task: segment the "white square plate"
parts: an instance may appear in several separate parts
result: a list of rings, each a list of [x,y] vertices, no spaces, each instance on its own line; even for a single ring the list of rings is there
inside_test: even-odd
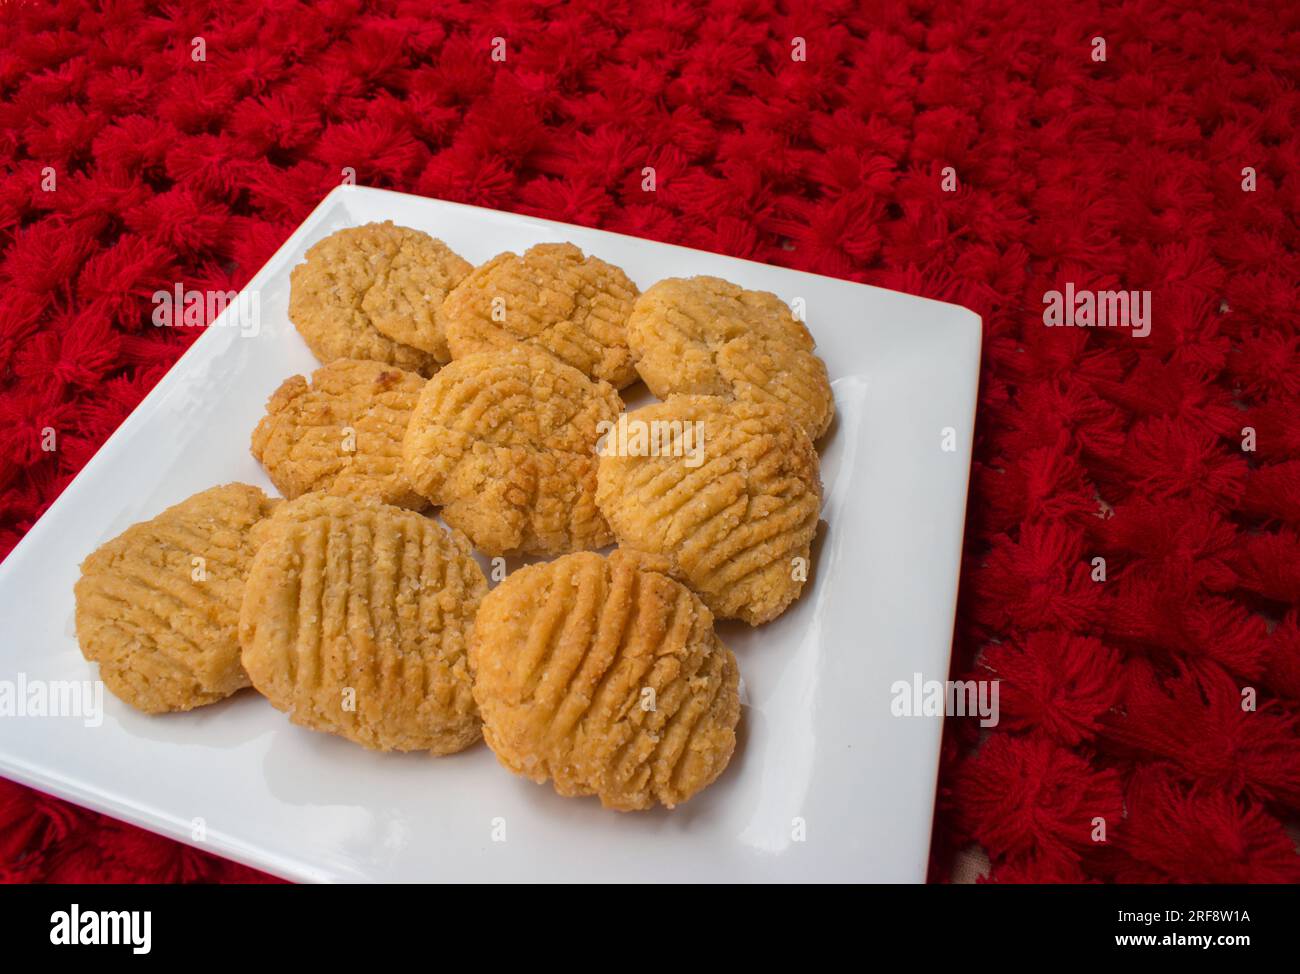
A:
[[[740,662],[746,695],[735,758],[717,783],[675,811],[619,814],[602,810],[595,799],[569,800],[504,771],[483,745],[449,758],[372,753],[341,739],[295,727],[251,691],[189,714],[147,717],[105,693],[101,726],[73,717],[0,717],[0,774],[290,879],[346,881],[924,881],[935,793],[941,717],[891,717],[891,686],[896,680],[946,679],[955,606],[980,352],[980,318],[960,307],[852,283],[576,226],[374,189],[347,187],[333,191],[248,285],[260,295],[261,331],[253,338],[219,320],[183,356],[0,566],[0,681],[97,680],[75,641],[73,589],[83,557],[122,530],[209,486],[239,480],[274,490],[249,451],[249,438],[270,393],[287,377],[318,365],[287,319],[290,271],[311,244],[339,228],[387,219],[432,233],[474,263],[544,241],[568,241],[624,268],[642,289],[664,277],[709,274],[806,303],[806,316],[833,381],[838,419],[821,444],[826,499],[807,590],[783,617],[758,629],[724,623],[719,631]],[[941,448],[947,427],[955,433],[956,450]]]

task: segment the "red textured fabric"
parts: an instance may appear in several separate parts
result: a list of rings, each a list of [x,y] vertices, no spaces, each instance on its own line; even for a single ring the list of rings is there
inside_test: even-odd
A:
[[[978,845],[989,854],[992,881],[1300,881],[1300,859],[1285,826],[1300,814],[1300,159],[1297,82],[1300,6],[1241,1],[1124,3],[799,0],[519,2],[85,2],[6,2],[0,25],[0,550],[5,554],[199,332],[149,326],[149,295],[158,288],[242,285],[348,167],[360,182],[596,226],[955,301],[984,316],[984,366],[953,673],[1001,680],[1002,721],[994,729],[951,718],[945,736],[931,879],[947,879],[956,851]],[[242,880],[256,873],[0,781],[0,876],[10,880]],[[1043,295],[1065,286],[1151,290],[1152,332],[1043,327]],[[57,454],[39,449],[44,426],[62,431]],[[656,167],[656,192],[642,192],[642,167]],[[494,37],[505,39],[506,61],[491,60]],[[943,190],[945,166],[956,171],[957,192]],[[1255,451],[1242,450],[1245,426],[1256,430]]]

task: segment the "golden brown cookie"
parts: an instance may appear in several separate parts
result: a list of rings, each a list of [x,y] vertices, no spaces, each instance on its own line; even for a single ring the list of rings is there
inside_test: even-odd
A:
[[[251,452],[265,467],[273,483],[287,499],[318,490],[360,499],[374,498],[382,502],[419,510],[428,504],[407,482],[401,463],[402,443],[410,417],[425,381],[421,376],[373,361],[341,358],[315,371],[309,383],[302,375],[288,378],[267,402],[267,413],[252,433]]]
[[[298,725],[339,735],[376,750],[426,750],[442,755],[464,749],[480,737],[479,720],[472,696],[466,643],[486,582],[465,541],[422,515],[385,505],[311,493],[282,505],[260,533],[264,540],[253,561],[238,625],[243,662],[254,687]]]
[[[292,269],[289,316],[317,358],[326,363],[341,358],[367,359],[429,375],[450,358],[440,311],[446,294],[468,274],[472,266],[435,237],[388,221],[339,230],[308,249],[304,262]]]
[[[456,359],[426,384],[411,418],[403,448],[404,468],[413,488],[439,506],[445,523],[464,532],[478,549],[488,554],[559,554],[608,544],[613,538],[595,503],[595,448],[602,422],[613,423],[623,407],[617,394],[608,383],[595,381],[538,349],[520,345]]]
[[[571,243],[535,245],[520,256],[507,251],[475,269],[448,296],[442,310],[452,359],[523,343],[543,349],[588,376],[622,388],[636,379],[626,338],[626,324],[638,290],[620,268],[584,254]]]
[[[793,316],[788,306],[772,293],[747,290],[717,277],[660,280],[638,298],[628,322],[628,341],[638,372],[653,394],[663,399],[674,394],[730,396],[757,403],[778,402],[791,410],[814,441],[829,428],[835,406],[825,364],[814,352],[815,343],[806,327]]]
[[[739,717],[738,670],[734,654],[716,637],[710,612],[687,588],[665,575],[666,561],[619,549],[606,558],[592,552],[580,553],[517,570],[483,600],[469,650],[475,673],[474,693],[484,720],[484,738],[506,768],[540,783],[552,778],[556,792],[565,796],[597,795],[605,807],[626,811],[684,802],[718,778],[733,754]]]
[[[621,545],[669,557],[673,574],[690,586],[719,618],[740,618],[754,626],[777,617],[800,594],[809,571],[810,547],[817,528],[822,491],[818,457],[810,439],[782,406],[711,397],[677,396],[628,414],[602,445],[598,466],[597,501]],[[682,449],[663,449],[680,441]]]
[[[189,710],[224,698],[250,684],[241,664],[236,624],[254,547],[249,530],[271,511],[272,503],[258,488],[236,483],[205,490],[122,533],[93,552],[81,565],[82,574],[75,587],[76,632],[85,659],[98,662],[103,683],[122,700],[147,713]]]

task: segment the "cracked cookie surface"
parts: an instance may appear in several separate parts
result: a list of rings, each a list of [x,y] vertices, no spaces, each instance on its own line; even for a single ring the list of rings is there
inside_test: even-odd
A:
[[[367,359],[428,375],[449,359],[442,310],[445,297],[469,272],[472,266],[435,237],[388,221],[339,230],[308,249],[304,261],[292,269],[289,317],[318,359],[325,363],[341,358]]]
[[[476,548],[490,555],[521,554],[551,555],[604,546],[613,538],[595,503],[596,446],[602,422],[614,423],[623,404],[610,384],[592,380],[544,352],[522,345],[505,350],[480,353],[453,361],[424,386],[407,431],[403,449],[404,469],[413,488],[438,506],[446,523],[466,533]]]
[[[669,400],[628,413],[625,422],[697,430],[696,455],[620,455],[616,438],[607,438],[598,461],[597,502],[621,545],[669,558],[673,575],[688,584],[719,618],[739,618],[755,626],[779,616],[801,593],[810,570],[811,544],[817,529],[822,491],[817,453],[808,437],[782,406],[703,396],[671,396]]]
[[[243,663],[254,687],[298,725],[341,736],[372,749],[453,753],[473,744],[481,734],[472,694],[466,642],[487,583],[464,538],[449,532],[432,519],[391,506],[316,493],[285,503],[257,531],[261,542],[253,561],[238,624]]]
[[[594,379],[603,380],[620,390],[636,379],[626,336],[627,321],[639,291],[621,269],[584,253],[571,243],[538,244],[521,255],[506,251],[472,271],[449,295],[442,309],[452,358],[456,359],[487,350],[506,348],[521,343],[539,348]]]
[[[362,499],[372,497],[386,503],[418,510],[427,506],[427,501],[412,489],[401,466],[402,443],[409,420],[425,381],[421,376],[373,361],[338,359],[312,373],[310,384],[304,376],[289,377],[268,400],[267,413],[252,433],[251,450],[280,492],[289,500],[315,490]]]
[[[714,781],[726,767],[734,751],[740,711],[737,660],[714,633],[712,614],[693,593],[665,573],[666,560],[620,549],[606,557],[587,551],[517,570],[483,600],[469,650],[475,673],[474,693],[484,719],[484,738],[505,767],[538,783],[551,779],[557,793],[566,796],[596,795],[606,807],[626,811],[681,804]]]
[[[812,335],[775,294],[745,289],[717,277],[661,280],[639,296],[628,322],[628,341],[638,372],[652,392],[663,400],[674,394],[729,396],[756,403],[778,402],[790,410],[814,441],[829,428],[835,408],[825,364],[815,353]]]
[[[237,626],[247,573],[256,547],[250,530],[270,512],[274,503],[258,488],[236,483],[201,491],[148,521],[137,523],[93,552],[83,563],[75,591],[77,637],[84,657],[98,663],[103,682],[116,696],[145,713],[183,711],[218,701],[250,684],[240,662]]]

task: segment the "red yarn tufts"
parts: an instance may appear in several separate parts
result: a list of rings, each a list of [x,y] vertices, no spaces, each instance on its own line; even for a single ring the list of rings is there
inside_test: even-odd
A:
[[[94,248],[94,241],[78,228],[43,222],[18,231],[0,263],[0,279],[9,288],[34,294],[52,294],[63,290],[70,279],[75,279],[77,272]]]
[[[355,178],[372,185],[384,185],[402,181],[418,172],[423,163],[428,159],[429,153],[408,134],[370,121],[369,120],[331,126],[321,135],[317,150],[321,160],[341,173],[345,167],[355,171]]]
[[[1292,460],[1252,470],[1242,505],[1244,510],[1258,517],[1269,519],[1278,519],[1293,528],[1300,529],[1300,460]]]
[[[1213,435],[1186,422],[1159,417],[1140,422],[1131,431],[1123,456],[1128,483],[1136,491],[1144,495],[1163,499],[1178,496],[1189,496],[1200,502],[1235,503],[1245,491],[1247,465],[1239,449],[1232,451],[1218,442]]]
[[[1088,565],[1084,562],[1081,532],[1069,529],[1059,522],[1031,523],[1022,526],[1019,542],[1003,537],[994,539],[994,546],[975,580],[972,613],[984,624],[997,630],[1016,625],[1026,628],[1084,628],[1095,617],[1101,594],[1098,585],[1090,580]]]
[[[1117,842],[1127,861],[1116,868],[1115,879],[1122,883],[1300,883],[1300,862],[1294,843],[1281,824],[1256,802],[1212,787],[1186,786],[1171,769],[1157,765],[1137,770],[1126,791],[1126,805],[1130,813]]]
[[[158,195],[147,202],[128,211],[126,215],[126,224],[155,246],[189,257],[205,251],[221,253],[229,246],[229,217],[218,208],[213,208],[205,198],[192,191],[178,187]]]
[[[1300,612],[1293,610],[1278,624],[1270,636],[1267,649],[1267,662],[1264,683],[1273,692],[1300,702]]]
[[[1032,632],[1019,642],[988,646],[981,655],[982,677],[999,680],[1000,725],[1011,731],[1038,730],[1070,747],[1093,739],[1099,731],[1101,718],[1117,703],[1120,691],[1120,667],[1118,654],[1098,640],[1059,632]]]
[[[1277,531],[1246,536],[1231,557],[1240,586],[1270,600],[1287,605],[1300,605],[1300,532],[1284,527]]]
[[[1257,679],[1261,674],[1267,628],[1265,620],[1233,600],[1198,589],[1189,565],[1144,575],[1134,572],[1118,579],[1101,626],[1114,643],[1131,646],[1143,646],[1165,658],[1176,660],[1182,657],[1211,660],[1245,679]]]
[[[1096,553],[1139,578],[1160,580],[1165,576],[1180,578],[1211,591],[1221,592],[1231,590],[1239,581],[1233,567],[1233,553],[1241,541],[1233,525],[1217,511],[1188,499],[1154,501],[1144,497],[1135,497],[1116,507],[1112,517],[1090,521]]]
[[[1300,718],[1261,696],[1257,687],[1241,686],[1213,663],[1186,670],[1161,682],[1150,668],[1132,664],[1127,670],[1128,678],[1119,714],[1108,720],[1106,733],[1116,741],[1134,749],[1173,762],[1184,775],[1207,786],[1233,795],[1243,792],[1261,801],[1275,801],[1294,809],[1300,808]],[[1196,720],[1186,720],[1188,713],[1196,714]]]
[[[1081,756],[1043,736],[1023,737],[1002,732],[989,737],[958,773],[953,792],[957,813],[966,830],[987,850],[994,861],[1036,854],[1077,864],[1096,848],[1099,823],[1111,830],[1121,819],[1123,809],[1119,777],[1114,770],[1096,770]]]
[[[148,317],[151,309],[150,298],[157,290],[170,290],[176,280],[176,271],[171,256],[166,249],[134,234],[124,234],[110,247],[103,250],[86,262],[77,281],[77,298],[91,313],[108,321],[129,327],[139,327]]]
[[[1049,883],[1079,884],[1097,881],[1090,878],[1082,862],[1070,855],[1035,852],[1030,855],[1012,858],[993,865],[988,876],[980,878],[978,882],[1001,884]]]

